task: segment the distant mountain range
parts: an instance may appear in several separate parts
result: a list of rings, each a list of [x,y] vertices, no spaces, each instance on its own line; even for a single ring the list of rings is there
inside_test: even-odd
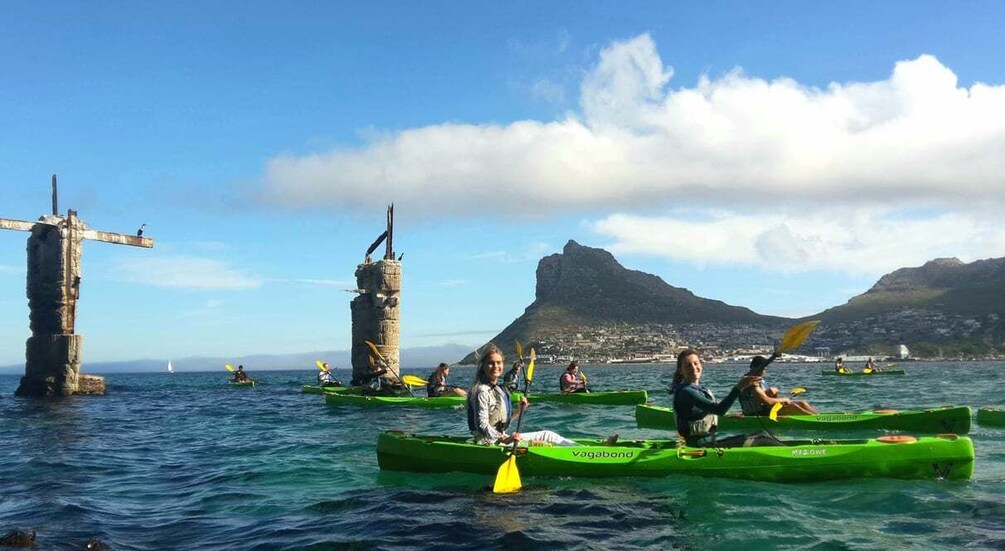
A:
[[[232,358],[208,357],[170,358],[175,372],[223,370],[226,364],[243,365],[250,371],[288,369],[315,369],[315,361],[319,359],[328,363],[336,369],[350,369],[350,352],[346,350],[333,350],[281,355],[252,355]],[[405,348],[401,354],[403,368],[418,370],[423,376],[440,362],[452,363],[470,352],[472,347],[455,344],[448,344],[444,346]],[[132,372],[155,372],[166,371],[167,358],[155,360],[149,359],[115,362],[85,362],[82,367],[83,372],[94,374]],[[0,366],[0,373],[24,373],[24,364]]]
[[[882,277],[870,290],[841,305],[804,319],[821,319],[821,325],[804,347],[830,348],[832,353],[857,352],[893,353],[900,343],[928,356],[984,355],[1005,348],[1003,341],[1005,309],[1005,258],[976,261],[968,265],[954,258],[933,260],[918,268],[903,268]],[[664,324],[703,323],[725,328],[732,326],[752,326],[775,332],[799,320],[758,314],[750,309],[696,296],[687,289],[674,287],[656,276],[622,267],[609,252],[569,241],[561,253],[542,258],[537,269],[536,297],[523,314],[491,340],[498,344],[529,341],[565,328],[579,328],[617,323],[640,324]]]

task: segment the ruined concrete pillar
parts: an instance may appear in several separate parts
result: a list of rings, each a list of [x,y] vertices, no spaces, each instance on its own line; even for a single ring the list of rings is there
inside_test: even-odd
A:
[[[17,396],[62,396],[81,393],[80,382],[82,376],[87,381],[82,392],[101,394],[106,390],[102,377],[80,375],[82,336],[74,334],[76,309],[80,286],[81,249],[86,225],[71,212],[67,217],[46,216],[33,226],[27,245],[27,288],[32,336],[26,341],[26,371],[16,392]]]
[[[385,260],[359,264],[355,273],[359,295],[352,300],[350,305],[352,322],[352,366],[354,378],[370,372],[369,360],[370,350],[364,343],[368,340],[373,342],[388,361],[390,369],[393,373],[385,376],[386,382],[394,382],[398,380],[400,361],[400,313],[401,261]]]

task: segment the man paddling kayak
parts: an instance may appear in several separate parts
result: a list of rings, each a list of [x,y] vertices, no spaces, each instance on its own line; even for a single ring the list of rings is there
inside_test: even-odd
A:
[[[753,384],[740,392],[739,399],[743,414],[747,416],[768,416],[774,404],[782,404],[776,415],[809,414],[816,414],[819,412],[806,401],[798,400],[792,400],[788,398],[779,396],[779,388],[769,387],[763,378],[766,369],[769,363],[769,359],[762,356],[755,356],[752,360],[747,375],[763,377],[758,383]]]
[[[428,377],[427,392],[429,398],[444,396],[466,396],[467,392],[463,389],[458,387],[446,384],[446,379],[450,371],[449,365],[441,362],[433,373]]]

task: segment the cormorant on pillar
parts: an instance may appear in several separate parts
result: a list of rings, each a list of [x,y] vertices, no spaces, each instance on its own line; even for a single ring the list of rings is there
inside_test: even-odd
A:
[[[397,261],[401,261],[403,257],[403,253],[401,253],[398,258]]]
[[[137,231],[136,235],[138,236],[142,236],[143,234],[143,229],[146,225],[144,222],[139,228]]]

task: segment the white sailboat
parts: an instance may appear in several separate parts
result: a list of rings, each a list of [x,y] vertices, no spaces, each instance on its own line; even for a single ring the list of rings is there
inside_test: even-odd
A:
[[[171,361],[169,359],[167,366],[167,370],[169,373],[173,373],[174,372]]]

